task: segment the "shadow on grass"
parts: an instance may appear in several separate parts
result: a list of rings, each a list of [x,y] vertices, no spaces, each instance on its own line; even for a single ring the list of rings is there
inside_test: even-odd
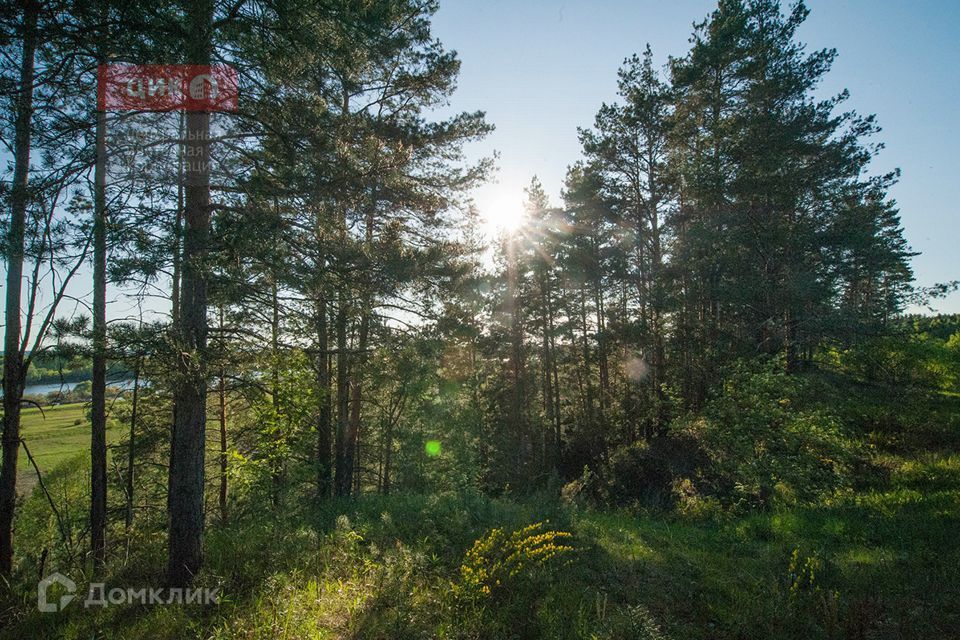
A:
[[[960,589],[953,578],[960,559],[960,476],[956,457],[903,463],[889,488],[834,500],[827,505],[717,520],[691,521],[663,514],[575,511],[543,498],[516,502],[471,495],[373,497],[304,505],[295,510],[257,513],[211,532],[207,541],[207,566],[197,584],[222,587],[225,601],[217,607],[127,606],[39,615],[27,592],[11,606],[19,612],[17,625],[0,631],[3,637],[71,638],[302,637],[393,638],[433,637],[601,638],[913,638],[952,637],[960,627]],[[578,553],[575,561],[533,581],[507,587],[502,594],[466,607],[449,593],[466,550],[492,527],[515,529],[540,520],[574,533]],[[137,560],[111,577],[109,586],[144,586],[163,573],[162,535],[156,534],[137,551]]]

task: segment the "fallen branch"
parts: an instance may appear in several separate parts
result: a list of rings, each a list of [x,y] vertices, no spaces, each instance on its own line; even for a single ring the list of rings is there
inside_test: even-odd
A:
[[[45,412],[40,404],[32,400],[21,398],[21,404],[30,404],[36,407],[40,412],[44,420],[45,418]]]

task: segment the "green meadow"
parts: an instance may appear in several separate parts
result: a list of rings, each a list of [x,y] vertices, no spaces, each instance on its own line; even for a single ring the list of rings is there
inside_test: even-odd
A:
[[[36,407],[24,408],[22,412],[22,436],[41,473],[45,473],[72,459],[85,458],[90,450],[90,425],[87,407],[83,402],[45,407],[42,411]],[[22,449],[18,470],[18,489],[22,494],[30,490],[37,484],[36,472]],[[108,445],[115,442],[121,430],[108,423]]]

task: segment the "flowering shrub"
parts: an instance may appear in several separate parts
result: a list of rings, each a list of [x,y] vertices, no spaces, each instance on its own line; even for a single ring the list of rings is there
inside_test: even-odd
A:
[[[791,599],[795,599],[805,593],[816,593],[820,591],[820,587],[817,581],[817,575],[823,566],[819,557],[815,555],[805,557],[801,556],[799,548],[793,548],[788,568],[788,591]]]
[[[544,523],[536,523],[510,533],[499,528],[493,529],[477,540],[466,554],[460,568],[460,582],[453,587],[458,595],[470,597],[486,597],[514,581],[530,576],[538,570],[563,562],[575,550],[571,543],[572,534],[564,531],[544,530]]]

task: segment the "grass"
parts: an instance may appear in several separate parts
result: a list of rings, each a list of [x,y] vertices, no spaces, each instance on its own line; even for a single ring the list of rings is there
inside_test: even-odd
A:
[[[423,638],[534,638],[599,640],[898,639],[960,638],[960,585],[955,578],[960,556],[960,460],[953,404],[923,431],[872,433],[874,468],[857,486],[807,506],[785,506],[740,515],[717,509],[679,513],[652,511],[601,511],[564,504],[551,494],[500,500],[471,493],[385,496],[318,502],[308,494],[286,494],[277,505],[254,492],[233,501],[229,523],[217,523],[214,490],[207,491],[210,509],[205,566],[195,584],[222,590],[221,604],[213,606],[139,605],[83,608],[90,566],[83,556],[88,496],[87,425],[72,424],[83,415],[82,405],[52,408],[44,422],[33,416],[24,433],[44,468],[45,479],[62,511],[58,524],[37,492],[24,499],[17,522],[19,568],[9,591],[0,597],[0,638],[202,638],[206,639]],[[129,534],[122,529],[121,490],[112,487],[111,561],[104,580],[109,588],[160,587],[165,563],[162,468],[156,481],[140,476],[137,519]],[[516,530],[534,523],[572,534],[573,553],[538,566],[532,549],[517,550],[523,569],[487,591],[468,590],[464,567],[479,568],[466,554],[493,529]],[[81,597],[60,614],[40,614],[36,607],[37,566],[44,575],[57,568],[77,580]],[[55,542],[61,526],[74,547],[64,555]],[[230,490],[243,494],[239,480]],[[496,573],[492,560],[483,568]]]
[[[2,637],[87,638],[106,628],[117,638],[660,638],[950,638],[960,633],[960,587],[954,579],[960,556],[960,455],[929,454],[887,460],[893,471],[888,486],[830,499],[820,506],[698,520],[663,514],[579,510],[548,499],[513,501],[463,495],[376,497],[276,509],[268,519],[261,513],[223,527],[212,527],[207,540],[207,565],[197,583],[222,587],[225,601],[215,607],[138,606],[85,609],[78,606],[56,615],[37,614],[28,591],[16,609],[17,624],[0,633]],[[574,559],[513,577],[490,594],[468,599],[456,595],[464,556],[474,541],[496,526],[510,530],[541,521],[548,528],[573,532]],[[143,586],[162,575],[163,551],[159,536],[144,536],[135,560],[116,567],[108,585]]]
[[[42,473],[47,473],[69,461],[88,455],[90,448],[90,425],[86,403],[75,403],[46,407],[42,412],[34,407],[22,409],[21,434]],[[18,466],[17,483],[19,493],[28,493],[37,483],[36,473],[22,449]],[[116,441],[121,435],[123,430],[108,423],[107,439],[109,444]]]

